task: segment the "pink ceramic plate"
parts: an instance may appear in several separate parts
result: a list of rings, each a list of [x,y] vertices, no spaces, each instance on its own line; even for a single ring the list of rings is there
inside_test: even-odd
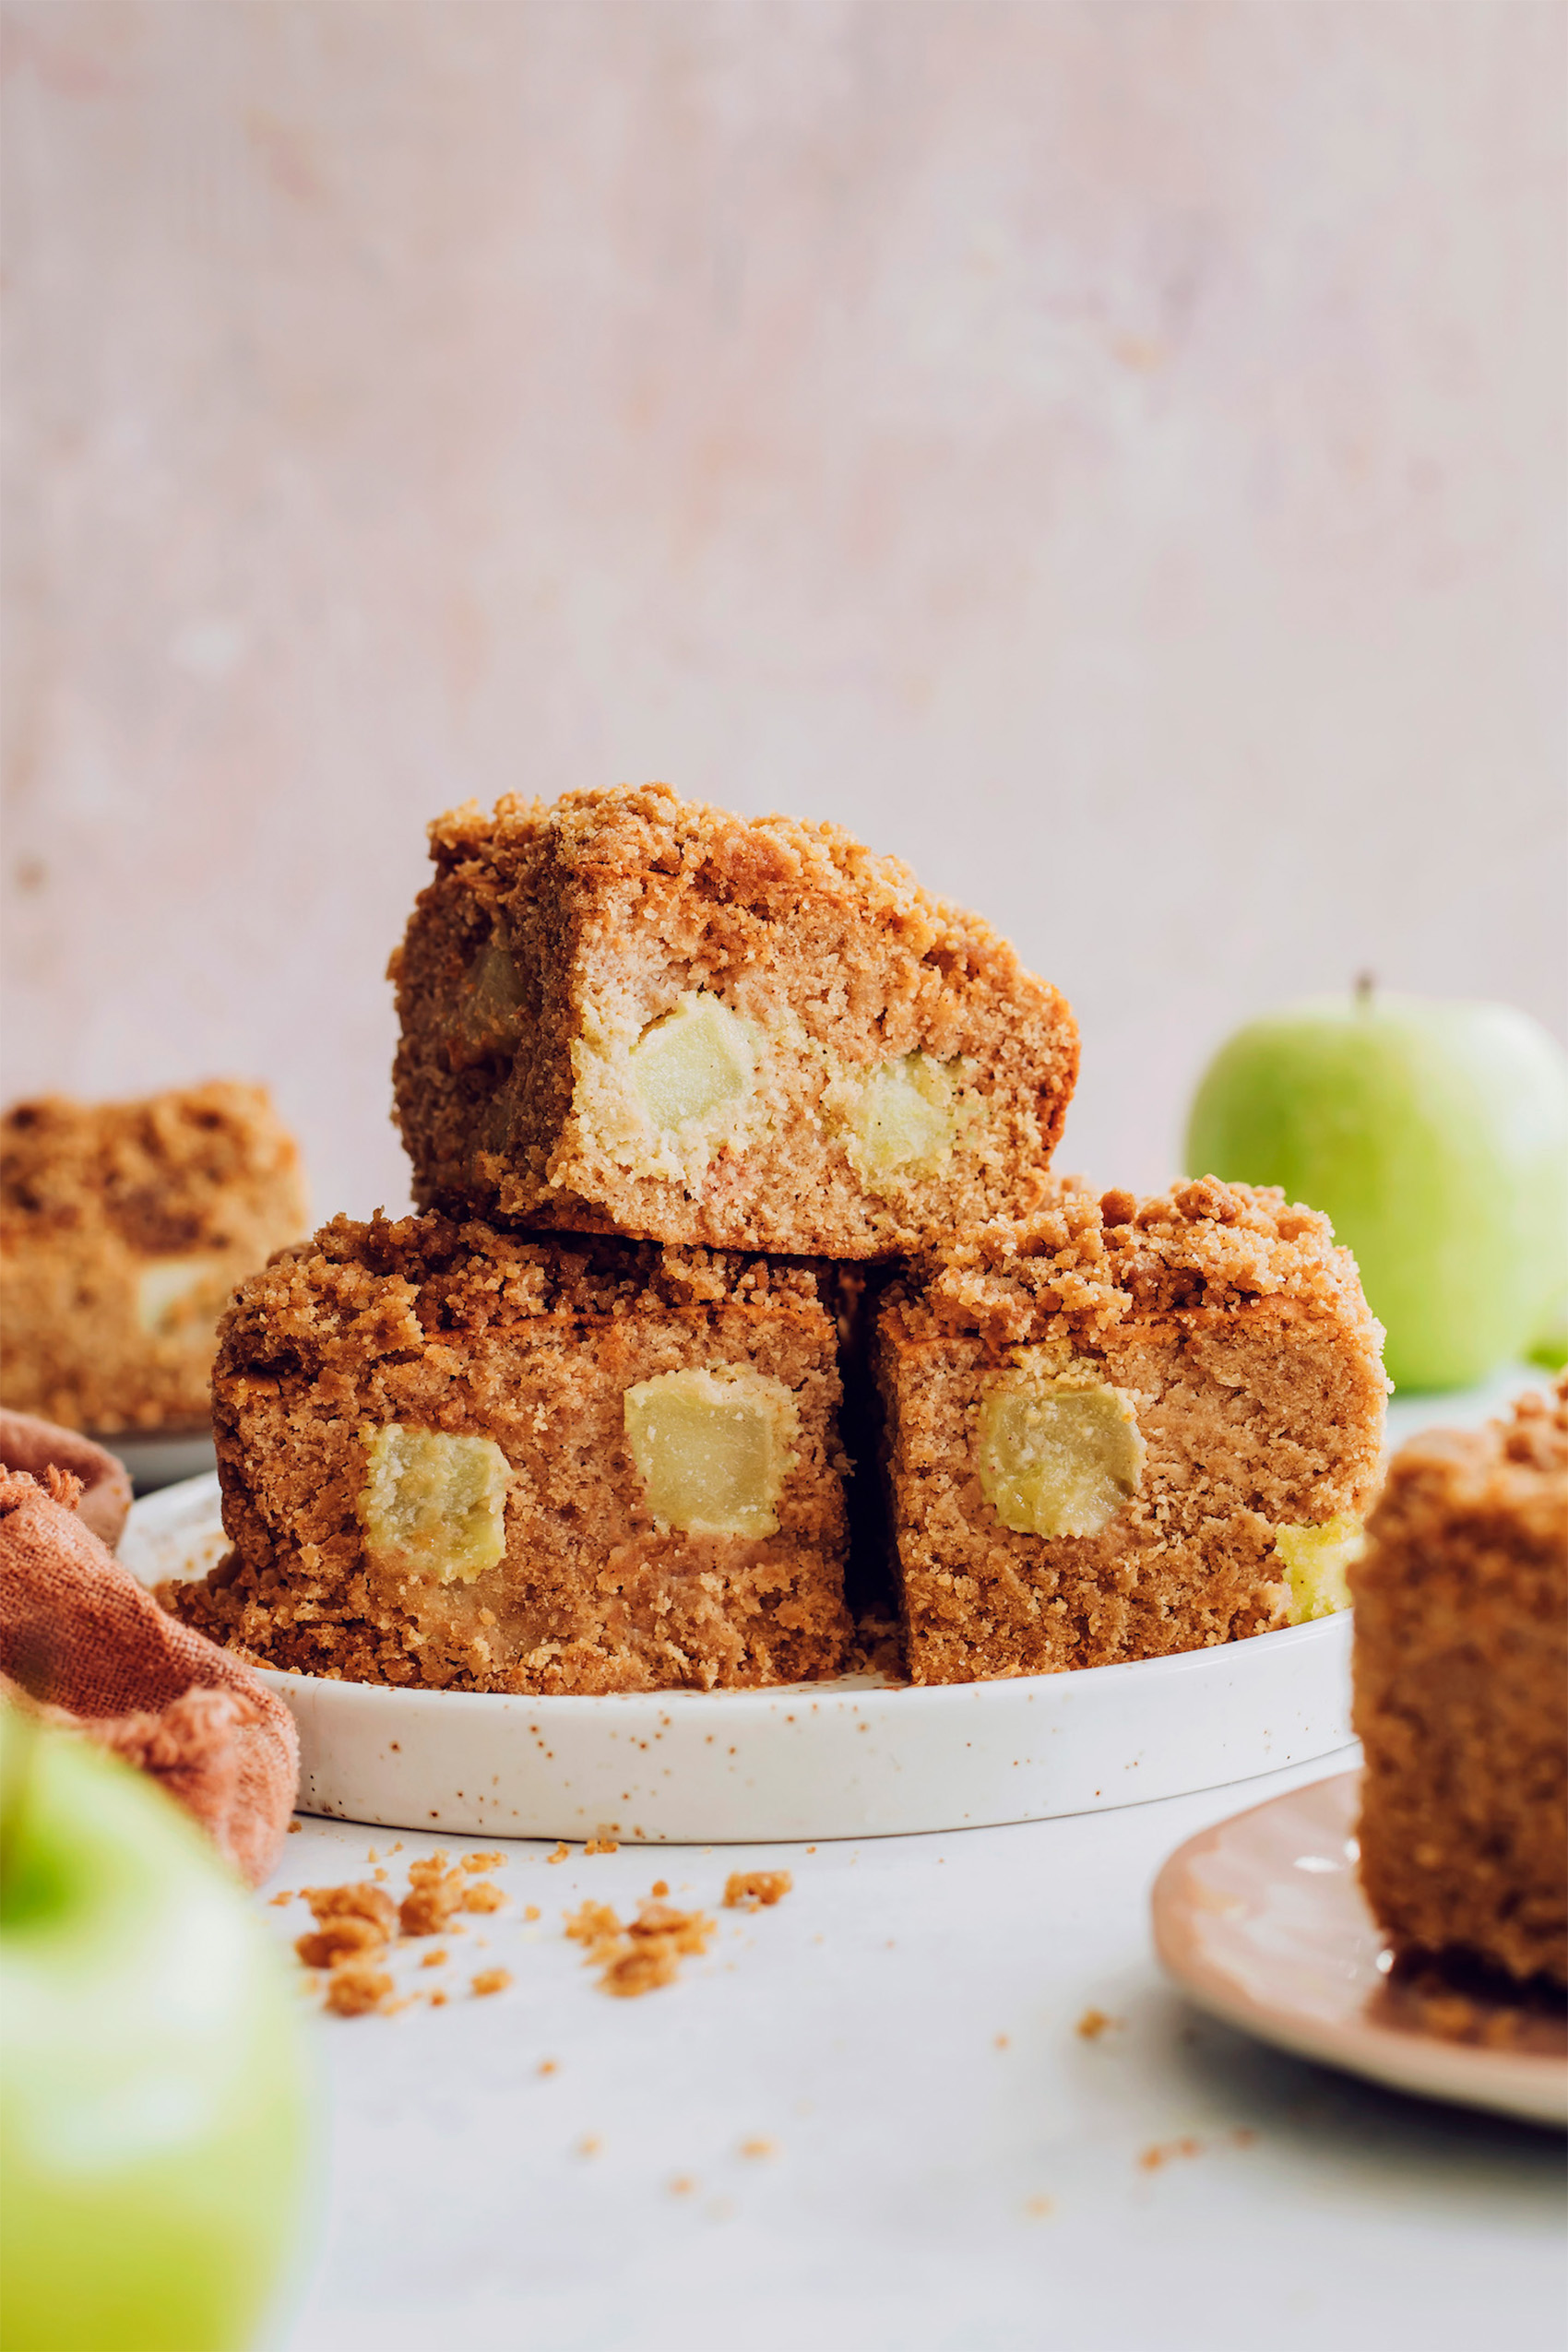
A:
[[[1469,2001],[1451,2003],[1443,2035],[1431,2030],[1433,2004],[1391,1983],[1387,1954],[1358,1886],[1354,1835],[1360,1776],[1352,1771],[1299,1789],[1212,1827],[1187,1842],[1165,1863],[1153,1892],[1153,1931],[1160,1962],[1193,2000],[1220,2019],[1290,2051],[1414,2094],[1558,2125],[1568,2122],[1568,2034],[1560,2016]]]

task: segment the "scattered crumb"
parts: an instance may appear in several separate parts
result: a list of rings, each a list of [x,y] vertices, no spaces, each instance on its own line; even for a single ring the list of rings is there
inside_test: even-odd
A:
[[[612,1838],[595,1836],[587,1841],[583,1849],[585,1856],[609,1855],[619,1851],[618,1842]]]
[[[374,1880],[378,1883],[385,1883],[389,1875],[384,1867],[377,1866],[374,1872]]]
[[[1092,2006],[1085,2010],[1075,2028],[1076,2036],[1087,2040],[1097,2040],[1108,2031],[1123,2027],[1124,2020],[1111,2015]]]
[[[1194,2137],[1185,2136],[1170,2143],[1153,2144],[1142,2151],[1137,2160],[1140,2168],[1153,2172],[1177,2157],[1193,2158],[1202,2152],[1202,2143]]]
[[[558,2070],[558,2062],[552,2059],[547,2059],[540,2061],[538,2068],[539,2073],[542,2076],[553,2075]]]
[[[698,2185],[694,2177],[683,2174],[675,2176],[669,2184],[670,2193],[678,2196],[686,2196],[695,2192]]]
[[[352,2016],[386,2009],[393,1995],[393,1980],[388,1975],[376,1969],[372,1962],[348,1961],[332,1968],[326,1994],[326,2009],[339,2015]]]
[[[470,1885],[463,1894],[461,1907],[469,1913],[492,1913],[504,1907],[506,1899],[503,1892],[490,1882],[481,1880]]]
[[[421,1961],[421,1966],[427,1969],[445,1964],[449,1956],[445,1949],[439,1949],[426,1954]]]
[[[544,1858],[549,1864],[558,1864],[569,1859],[569,1849],[564,1842],[558,1842],[556,1848]]]
[[[542,1917],[539,1906],[529,1904],[525,1908],[522,1916],[525,1922],[529,1923],[536,1922]]]
[[[1246,2147],[1256,2144],[1258,2135],[1255,2130],[1248,2127],[1238,2127],[1230,2134],[1232,2144],[1239,2147]]]
[[[680,1957],[703,1954],[715,1927],[713,1921],[699,1912],[678,1912],[654,1896],[642,1903],[636,1917],[624,1927],[612,1907],[587,1900],[566,1918],[566,1935],[585,1945],[587,1963],[600,1967],[600,1988],[620,1997],[635,1997],[673,1980]]]
[[[502,1992],[512,1985],[513,1979],[510,1971],[500,1967],[493,1967],[480,1972],[471,1978],[471,1990],[474,1995],[481,1997]]]
[[[507,1856],[497,1851],[471,1853],[463,1857],[459,1866],[466,1872],[476,1874],[506,1865]]]
[[[366,1859],[368,1863],[373,1864],[376,1863],[379,1859],[378,1850],[373,1847],[368,1849]]]
[[[384,1939],[390,1934],[396,1916],[390,1896],[372,1883],[361,1883],[330,1887],[307,1887],[300,1891],[320,1926],[342,1918],[359,1918],[374,1926]]]
[[[402,1934],[410,1938],[441,1933],[450,1926],[453,1913],[462,1906],[465,1892],[461,1871],[446,1870],[446,1853],[441,1851],[410,1864],[410,1891],[400,1905],[398,1915]]]
[[[295,1950],[303,1964],[313,1968],[330,1968],[360,1956],[378,1955],[384,1951],[387,1937],[376,1924],[362,1918],[346,1917],[328,1920],[323,1928],[296,1938]]]
[[[1005,2033],[997,2035],[994,2038],[994,2047],[999,2049],[1006,2049],[1010,2045],[1010,2037]]]
[[[428,1997],[430,2006],[447,2005],[448,1996],[445,1990],[436,1990],[432,1991]]]
[[[749,2158],[766,2158],[778,2154],[777,2143],[763,2134],[745,2139],[740,2144],[739,2152],[742,2156]]]
[[[731,1873],[727,1881],[723,1901],[725,1907],[742,1907],[752,1910],[776,1906],[792,1888],[792,1877],[789,1871],[754,1871]]]
[[[294,1891],[289,1890],[277,1894],[268,1900],[272,1907],[284,1907],[294,1899]]]
[[[576,2152],[580,2156],[590,2157],[600,2152],[601,2143],[598,2136],[590,2133],[583,2136],[576,2144]]]
[[[612,1907],[586,1898],[576,1911],[566,1915],[565,1933],[568,1939],[582,1942],[587,1948],[587,1957],[591,1962],[600,1958],[606,1948],[613,1946],[622,1936],[622,1925],[618,1915]]]
[[[666,1943],[655,1942],[641,1946],[630,1942],[607,1962],[600,1978],[601,1989],[620,1998],[639,1997],[673,1980],[679,1968],[676,1954]]]
[[[669,1895],[670,1890],[668,1883],[661,1878],[654,1882],[651,1890],[651,1894],[655,1898],[663,1899]]]
[[[300,1834],[303,1824],[296,1818],[291,1820],[288,1825],[288,1834]]]
[[[1026,2200],[1024,2210],[1030,2217],[1045,2217],[1053,2211],[1053,2200],[1047,2195],[1034,2195]]]

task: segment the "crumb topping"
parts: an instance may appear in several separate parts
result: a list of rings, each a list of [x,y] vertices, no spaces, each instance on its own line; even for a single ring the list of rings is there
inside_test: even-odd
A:
[[[1320,1212],[1286,1203],[1283,1192],[1205,1179],[1143,1200],[1119,1190],[1099,1196],[1067,1184],[1050,1204],[1021,1221],[995,1219],[932,1252],[890,1295],[911,1337],[951,1332],[979,1335],[999,1348],[1050,1338],[1091,1338],[1131,1318],[1201,1309],[1232,1312],[1267,1301],[1353,1321],[1370,1321],[1352,1254],[1334,1245],[1331,1224]]]

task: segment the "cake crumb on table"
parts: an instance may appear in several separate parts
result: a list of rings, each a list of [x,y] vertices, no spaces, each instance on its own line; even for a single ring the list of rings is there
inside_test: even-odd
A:
[[[312,1968],[331,1968],[358,1955],[383,1953],[387,1936],[375,1923],[361,1918],[348,1917],[329,1919],[324,1927],[296,1938],[295,1950],[303,1964]]]
[[[1096,2007],[1090,2006],[1085,2010],[1076,2024],[1075,2030],[1078,2037],[1090,2041],[1098,2039],[1109,2031],[1122,2028],[1124,2021],[1107,2013]]]
[[[553,1851],[545,1857],[546,1862],[554,1865],[569,1859],[569,1847],[563,1841],[558,1842]]]
[[[776,1906],[792,1888],[792,1875],[787,1871],[771,1871],[731,1872],[727,1881],[723,1900],[724,1907],[741,1907],[753,1910]]]
[[[777,2142],[765,2135],[754,2135],[742,2141],[739,2147],[739,2153],[742,2157],[758,2159],[771,2157],[778,2152]]]
[[[495,1851],[470,1853],[462,1858],[459,1866],[463,1871],[475,1874],[505,1866],[508,1859],[504,1853]]]
[[[384,1937],[390,1934],[396,1916],[391,1898],[381,1889],[365,1882],[329,1887],[308,1887],[299,1890],[319,1925],[342,1918],[358,1918],[374,1925]]]
[[[1136,2162],[1141,2169],[1152,2172],[1158,2170],[1175,2158],[1192,2158],[1202,2153],[1203,2144],[1195,2137],[1187,2135],[1169,2143],[1151,2144],[1140,2153]]]
[[[619,1851],[618,1842],[612,1838],[602,1836],[595,1836],[587,1841],[583,1849],[585,1856],[610,1855]]]
[[[448,2001],[448,1996],[445,1990],[437,1990],[432,1991],[428,1997],[430,2005],[434,2007],[446,2005]]]
[[[476,1882],[466,1889],[461,1899],[461,1908],[471,1913],[492,1913],[505,1906],[506,1898],[503,1892],[490,1882],[481,1880]]]
[[[445,1949],[439,1949],[423,1954],[420,1966],[426,1969],[445,1965],[449,1956]]]
[[[575,2153],[585,2157],[591,2157],[600,2152],[601,2142],[596,2134],[589,2133],[582,2136],[576,2144]]]
[[[332,1967],[326,1992],[326,2007],[333,2013],[344,2016],[364,2014],[386,2008],[394,1991],[392,1977],[377,1969],[371,1961],[348,1961]]]
[[[537,2072],[542,2076],[550,2076],[558,2072],[558,2062],[551,2058],[540,2061]]]
[[[398,1916],[402,1932],[408,1938],[441,1933],[452,1926],[452,1914],[464,1905],[465,1889],[460,1870],[447,1871],[445,1851],[440,1851],[410,1864],[410,1891],[399,1907]]]
[[[659,1899],[669,1896],[670,1889],[668,1883],[661,1878],[654,1882],[651,1891],[653,1896]]]
[[[1053,2210],[1053,2199],[1045,2195],[1034,2195],[1026,2200],[1024,2210],[1030,2217],[1039,2218],[1050,2215]]]
[[[514,1978],[509,1971],[501,1967],[492,1967],[476,1974],[471,1980],[471,1991],[475,1996],[483,1997],[498,1993],[510,1988]]]
[[[295,1899],[295,1890],[286,1890],[274,1895],[268,1901],[272,1907],[285,1906]]]
[[[673,2177],[669,2184],[670,2193],[678,2196],[686,2196],[695,2192],[698,2185],[694,2177],[683,2174]]]
[[[303,1827],[301,1821],[297,1817],[290,1820],[288,1826],[288,1834],[291,1835],[300,1833]]]
[[[542,1917],[540,1909],[537,1905],[530,1904],[526,1906],[522,1916],[525,1922],[529,1923],[537,1922]]]
[[[587,1963],[600,1968],[600,1989],[621,1998],[636,1997],[674,1980],[681,1957],[703,1954],[714,1930],[714,1921],[700,1912],[680,1912],[652,1895],[641,1905],[635,1918],[624,1926],[612,1907],[587,1900],[566,1918],[567,1938],[585,1944]]]

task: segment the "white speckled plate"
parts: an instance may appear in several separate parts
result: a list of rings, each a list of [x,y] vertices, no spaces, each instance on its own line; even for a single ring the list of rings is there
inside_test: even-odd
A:
[[[1560,2018],[1472,2002],[1466,2031],[1505,2032],[1513,2047],[1442,2037],[1428,2029],[1419,1999],[1392,1983],[1384,1945],[1359,1888],[1354,1835],[1360,1775],[1351,1771],[1290,1792],[1203,1832],[1178,1849],[1162,1869],[1151,1897],[1155,1942],[1163,1966],[1195,2002],[1224,2021],[1299,2055],[1358,2073],[1408,2093],[1557,2125],[1568,2123],[1568,2037]]]
[[[215,1468],[215,1453],[210,1431],[167,1433],[124,1431],[93,1439],[122,1462],[139,1495],[191,1479]]]
[[[1215,1649],[1059,1675],[922,1689],[861,1677],[763,1691],[534,1698],[396,1689],[271,1672],[265,1677],[290,1703],[301,1730],[304,1810],[369,1823],[486,1835],[584,1838],[605,1827],[625,1840],[704,1844],[855,1837],[993,1824],[1102,1809],[1201,1789],[1328,1754],[1348,1745],[1349,1619],[1342,1616]],[[215,1476],[152,1495],[134,1506],[118,1555],[145,1583],[205,1574],[225,1550]]]

